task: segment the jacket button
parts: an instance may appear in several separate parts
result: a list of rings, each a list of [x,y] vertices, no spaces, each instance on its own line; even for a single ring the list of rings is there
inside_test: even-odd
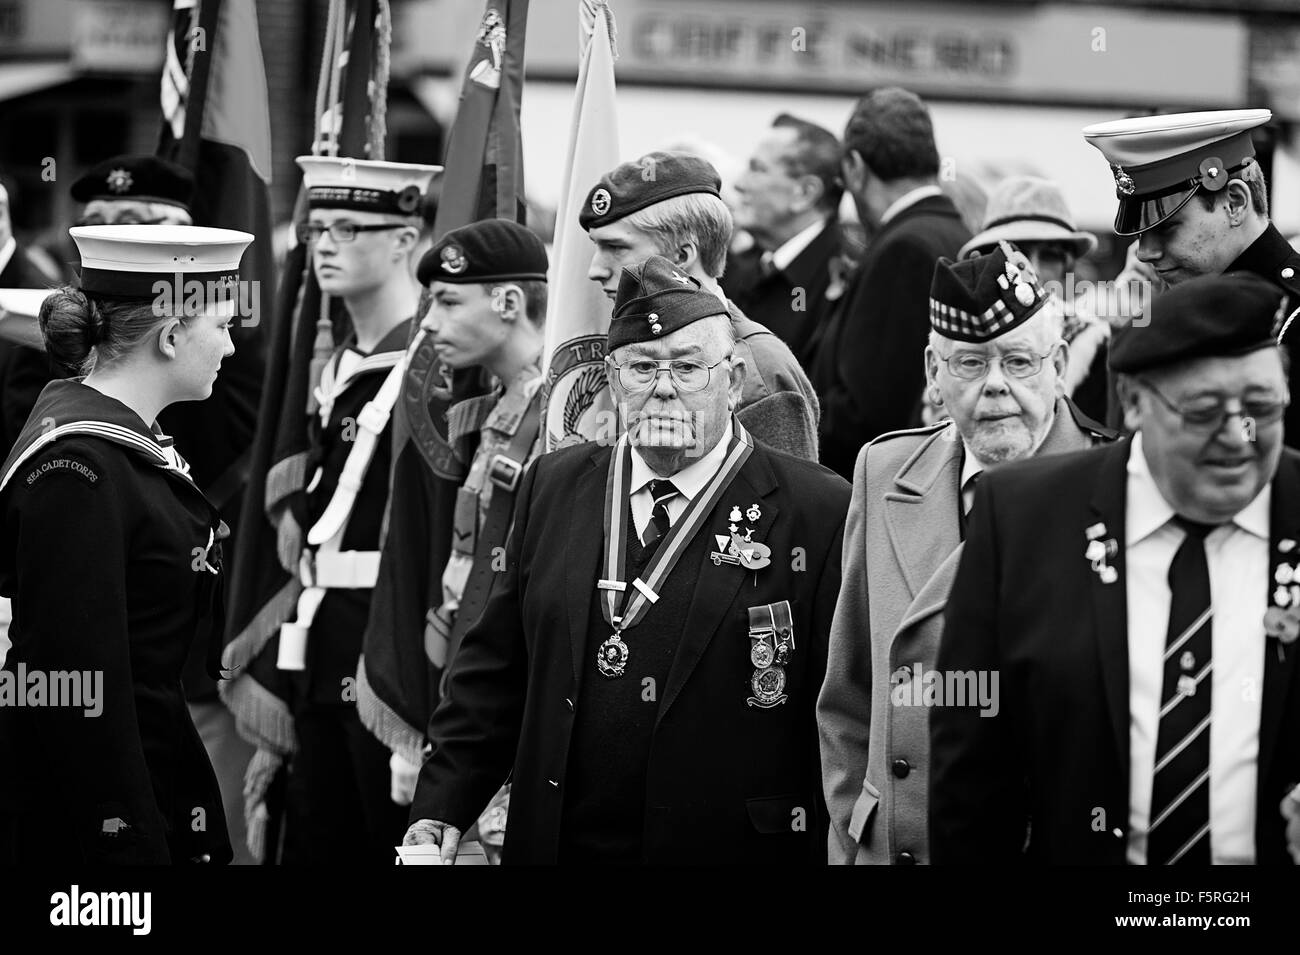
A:
[[[916,858],[909,852],[904,851],[897,856],[896,863],[900,865],[916,865]]]
[[[891,769],[894,776],[900,779],[906,778],[910,772],[910,765],[907,760],[901,758],[893,761]]]
[[[1295,269],[1289,266],[1282,269],[1280,274],[1283,279],[1291,279],[1295,274]]]

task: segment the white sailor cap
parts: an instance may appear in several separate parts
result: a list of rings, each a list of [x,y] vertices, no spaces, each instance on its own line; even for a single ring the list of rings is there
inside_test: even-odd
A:
[[[149,297],[156,294],[155,285],[158,281],[174,282],[179,274],[183,281],[195,280],[216,288],[231,288],[238,279],[239,264],[245,250],[255,237],[251,233],[226,229],[180,225],[150,225],[107,225],[74,227],[68,231],[78,246],[81,262],[79,286],[83,291],[104,295]]]
[[[406,215],[418,215],[420,202],[435,175],[443,170],[441,166],[389,162],[325,156],[300,156],[295,160],[303,170],[309,208],[336,208]]]
[[[1270,121],[1272,113],[1266,109],[1240,109],[1147,116],[1090,125],[1082,130],[1084,138],[1101,152],[1110,163],[1120,204],[1113,231],[1122,236],[1138,235],[1174,215],[1198,190],[1219,191],[1238,173],[1254,161],[1255,152],[1249,131]]]

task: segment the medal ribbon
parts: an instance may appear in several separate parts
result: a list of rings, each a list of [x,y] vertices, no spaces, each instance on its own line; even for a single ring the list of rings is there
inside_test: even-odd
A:
[[[658,548],[640,577],[631,582],[635,592],[628,597],[625,570],[626,519],[630,494],[631,470],[631,448],[628,436],[624,434],[611,457],[607,481],[605,507],[605,544],[603,566],[606,576],[596,583],[602,591],[601,608],[605,620],[619,633],[635,626],[658,598],[658,590],[671,572],[702,524],[753,451],[752,438],[740,422],[733,419],[733,438],[722,466],[660,542]]]

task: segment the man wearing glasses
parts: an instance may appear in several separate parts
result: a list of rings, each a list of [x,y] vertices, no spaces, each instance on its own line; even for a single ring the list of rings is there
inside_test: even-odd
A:
[[[986,468],[1025,458],[1088,448],[1115,435],[1082,415],[1064,395],[1062,377],[1067,361],[1060,316],[1025,256],[1003,240],[988,253],[954,263],[942,258],[936,267],[930,294],[931,335],[924,359],[931,399],[946,411],[948,419],[929,427],[883,435],[859,452],[845,538],[844,582],[832,626],[827,678],[817,703],[825,789],[831,822],[830,860],[842,864],[923,864],[931,862],[926,823],[929,775],[929,707],[944,702],[932,688],[946,601],[956,572],[975,487]]]
[[[1105,448],[999,468],[981,481],[937,659],[939,671],[1000,673],[1000,706],[995,714],[966,707],[941,707],[932,714],[931,836],[935,863],[1144,864],[1289,864],[1298,854],[1295,787],[1300,778],[1300,645],[1300,455],[1283,447],[1282,417],[1291,397],[1276,331],[1289,306],[1276,286],[1252,274],[1192,278],[1155,297],[1145,323],[1117,332],[1110,354],[1130,438]]]
[[[223,691],[243,730],[260,743],[245,791],[246,812],[254,819],[264,816],[265,787],[285,753],[271,749],[290,726],[296,745],[290,762],[285,800],[284,864],[331,862],[391,865],[392,849],[404,830],[406,810],[390,798],[390,751],[364,728],[357,714],[355,678],[379,563],[379,543],[389,492],[391,445],[390,415],[401,387],[407,342],[423,301],[409,261],[420,234],[419,202],[438,167],[318,156],[300,158],[309,210],[298,237],[310,245],[310,260],[321,291],[342,300],[348,318],[347,334],[323,368],[308,429],[310,447],[304,459],[306,489],[290,496],[288,505],[301,531],[298,577],[302,587],[295,613],[242,676]]]
[[[825,818],[815,737],[814,704],[825,670],[826,640],[840,579],[841,541],[850,488],[820,465],[764,448],[736,416],[748,369],[721,301],[664,256],[622,270],[607,346],[609,382],[626,431],[614,447],[586,444],[539,456],[522,481],[503,573],[478,623],[471,627],[451,665],[443,701],[430,722],[432,753],[420,772],[406,842],[439,845],[444,865],[457,855],[460,836],[509,773],[512,805],[503,861],[512,864],[817,864],[825,861]]]

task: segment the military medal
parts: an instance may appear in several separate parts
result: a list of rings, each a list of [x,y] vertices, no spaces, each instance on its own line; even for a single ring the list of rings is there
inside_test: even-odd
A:
[[[619,633],[615,632],[599,646],[597,658],[598,668],[602,675],[611,679],[623,676],[630,653],[628,646],[621,638]]]
[[[751,696],[747,700],[747,705],[766,709],[782,704],[789,698],[784,691],[786,680],[785,666],[794,648],[792,613],[788,600],[749,608],[750,663],[755,667],[750,679]]]
[[[625,675],[632,654],[624,636],[643,619],[650,607],[659,600],[659,591],[692,540],[752,452],[754,442],[742,425],[733,419],[733,434],[723,464],[664,536],[639,577],[625,582],[627,515],[629,508],[632,460],[630,440],[626,434],[621,437],[611,456],[606,486],[604,551],[602,565],[604,575],[597,580],[602,615],[615,631],[596,650],[597,671],[606,679],[616,679]],[[763,547],[765,564],[766,548],[754,541],[751,552]],[[740,516],[738,508],[732,508],[736,518]]]

